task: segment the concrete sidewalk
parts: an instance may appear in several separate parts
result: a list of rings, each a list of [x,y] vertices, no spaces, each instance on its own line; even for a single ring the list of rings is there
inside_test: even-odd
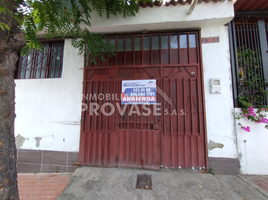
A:
[[[164,170],[156,171],[132,169],[120,168],[108,168],[86,167],[80,167],[75,172],[66,188],[58,199],[63,200],[83,199],[88,200],[138,200],[150,200],[156,199],[163,200],[167,199],[172,200],[222,200],[263,200],[268,199],[268,197],[261,193],[251,185],[236,176],[228,175],[214,175],[197,173],[200,171],[182,170]],[[136,189],[137,174],[142,174],[144,173],[152,175],[152,190],[142,189]]]

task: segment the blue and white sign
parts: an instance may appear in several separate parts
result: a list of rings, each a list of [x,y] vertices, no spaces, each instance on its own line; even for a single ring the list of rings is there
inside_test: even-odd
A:
[[[155,104],[156,102],[156,81],[155,79],[152,79],[148,80],[130,80],[122,81],[122,104]]]

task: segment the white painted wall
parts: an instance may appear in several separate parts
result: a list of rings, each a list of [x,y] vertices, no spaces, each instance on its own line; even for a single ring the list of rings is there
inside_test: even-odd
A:
[[[237,158],[236,139],[236,131],[234,127],[234,117],[233,113],[234,107],[233,108],[232,86],[231,72],[230,57],[229,48],[228,27],[226,26],[216,26],[210,27],[202,28],[201,33],[201,37],[208,37],[219,36],[221,42],[217,43],[203,44],[202,46],[203,58],[204,78],[206,110],[207,130],[208,144],[210,140],[216,143],[224,144],[223,148],[216,148],[208,151],[208,157],[220,157]],[[209,94],[209,78],[221,78],[222,89],[221,94]]]
[[[240,161],[241,169],[240,169],[242,174],[248,174],[267,175],[268,173],[268,130],[264,128],[265,126],[262,122],[261,124],[254,122],[250,121],[246,119],[236,120],[237,133],[237,137],[238,155]],[[251,131],[249,132],[244,131],[238,124],[240,122],[244,126],[249,126]],[[236,108],[235,111],[240,112],[240,108]],[[268,113],[265,114],[268,115]]]
[[[15,110],[16,114],[15,125],[15,137],[19,134],[26,139],[20,149],[34,149],[49,150],[72,151],[79,151],[80,126],[81,112],[79,95],[82,93],[83,71],[83,67],[84,61],[83,56],[79,56],[77,50],[72,47],[70,39],[65,40],[62,78],[40,79],[25,79],[15,80],[16,86],[16,96],[15,100],[16,104]],[[41,137],[40,146],[37,148],[35,137]]]
[[[141,7],[138,14],[134,17],[125,17],[127,18],[113,16],[108,19],[103,18],[99,17],[97,13],[92,13],[91,27],[89,28],[92,32],[101,33],[129,32],[137,31],[141,31],[145,29],[148,31],[157,30],[182,29],[189,28],[200,28],[210,26],[215,26],[225,24],[229,22],[234,17],[233,3],[230,1],[218,2],[216,3],[212,1],[208,3],[202,2],[201,4],[197,4],[192,14],[188,15],[187,13],[190,7],[188,3],[184,5],[179,4],[175,6],[171,5],[168,7],[164,5],[160,7],[154,6],[153,8],[149,7],[143,8]]]

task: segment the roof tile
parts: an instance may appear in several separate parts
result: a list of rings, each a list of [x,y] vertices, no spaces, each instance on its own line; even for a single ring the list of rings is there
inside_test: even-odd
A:
[[[170,6],[171,5],[175,6],[180,4],[181,5],[185,5],[186,3],[191,4],[193,0],[170,0],[165,3],[166,6]],[[163,2],[159,1],[160,0],[156,0],[152,2],[150,1],[146,1],[148,2],[142,3],[140,0],[139,5],[144,8],[148,6],[150,7],[157,6],[159,7],[162,6]],[[220,2],[218,1],[222,2],[226,0],[198,0],[198,3],[206,2],[207,3],[211,1],[218,2]]]

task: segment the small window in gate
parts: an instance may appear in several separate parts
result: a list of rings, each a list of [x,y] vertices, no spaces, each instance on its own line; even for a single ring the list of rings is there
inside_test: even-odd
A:
[[[143,37],[143,50],[151,50],[151,37],[150,36],[147,36]]]
[[[170,38],[170,45],[171,49],[178,49],[178,36],[176,35],[171,35]]]
[[[118,38],[117,41],[117,51],[120,52],[124,52],[124,38],[122,37],[120,38]]]
[[[161,36],[161,49],[169,49],[169,36],[167,35],[163,35],[165,36]]]
[[[160,37],[158,36],[152,36],[152,50],[159,50],[160,48]]]
[[[196,35],[194,34],[190,34],[189,37],[190,48],[196,48]]]
[[[187,39],[187,35],[180,35],[180,48],[188,48]]]

